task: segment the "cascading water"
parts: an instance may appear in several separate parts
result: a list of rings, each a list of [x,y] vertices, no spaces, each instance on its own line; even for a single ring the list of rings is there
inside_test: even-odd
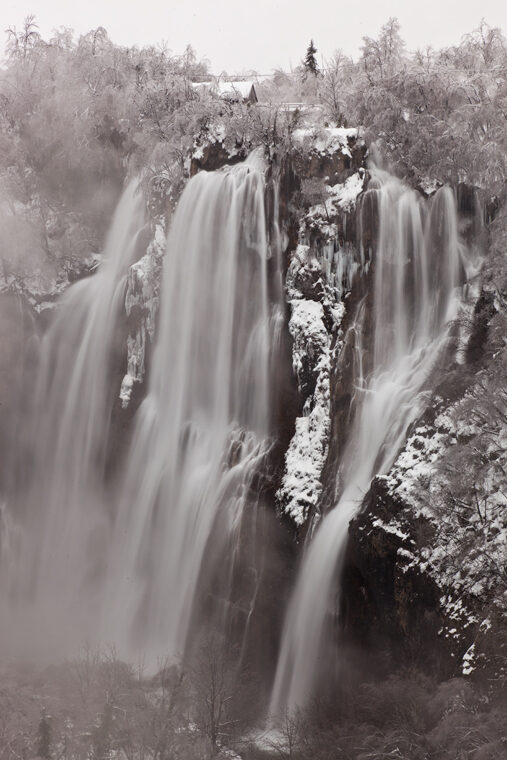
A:
[[[323,518],[306,550],[286,616],[278,664],[270,704],[270,715],[277,716],[305,705],[313,690],[331,607],[331,596],[343,563],[350,520],[358,511],[374,475],[387,472],[399,451],[409,426],[420,414],[424,404],[424,387],[436,359],[447,340],[449,323],[456,314],[458,302],[456,291],[462,272],[462,251],[458,236],[456,207],[452,190],[441,188],[427,207],[416,193],[385,172],[373,168],[369,191],[376,196],[379,214],[379,238],[373,263],[372,346],[368,372],[363,377],[363,367],[368,365],[366,358],[356,363],[354,416],[339,470],[336,506]],[[366,306],[363,302],[353,329],[365,346]]]
[[[9,553],[9,567],[2,566],[2,590],[15,600],[14,633],[19,640],[24,614],[31,641],[34,624],[44,639],[43,622],[49,623],[57,649],[61,641],[79,643],[87,637],[115,642],[125,654],[142,649],[152,655],[183,655],[196,606],[214,577],[231,580],[244,513],[257,504],[253,479],[261,471],[271,447],[273,365],[282,321],[280,267],[268,264],[279,243],[268,238],[263,169],[250,162],[218,172],[199,174],[188,183],[175,213],[168,239],[157,343],[151,367],[148,394],[137,413],[132,442],[119,486],[107,486],[105,474],[109,427],[116,390],[111,382],[111,357],[128,267],[136,259],[138,234],[145,222],[142,200],[133,184],[127,189],[117,210],[99,273],[71,287],[43,344],[33,435],[35,454],[30,488],[15,521],[2,509],[2,557]],[[331,593],[342,565],[349,521],[357,512],[374,475],[388,471],[410,426],[424,406],[426,380],[447,338],[449,325],[457,310],[456,290],[463,274],[454,195],[443,187],[427,205],[411,189],[375,168],[368,192],[376,198],[379,212],[379,237],[372,268],[372,294],[363,300],[352,329],[356,337],[355,387],[350,430],[339,468],[336,506],[322,521],[308,546],[287,615],[271,703],[272,715],[304,704],[312,690],[329,613]]]
[[[251,484],[271,447],[271,379],[282,322],[278,235],[276,223],[269,225],[265,213],[264,165],[255,153],[245,164],[213,173],[202,172],[188,183],[173,218],[167,244],[157,344],[154,353],[147,396],[136,414],[132,442],[121,475],[109,483],[105,471],[111,413],[117,391],[110,373],[116,328],[121,313],[127,270],[135,259],[137,237],[144,224],[143,203],[133,184],[127,189],[116,213],[99,273],[71,287],[42,345],[33,434],[35,453],[32,481],[24,510],[13,510],[18,525],[9,526],[8,550],[2,546],[3,563],[2,594],[10,598],[8,610],[14,634],[37,627],[44,656],[88,642],[112,641],[126,655],[143,651],[153,663],[156,657],[183,654],[199,588],[206,593],[214,576],[232,582],[246,505],[251,519],[259,498]],[[227,609],[227,588],[220,591]]]
[[[11,599],[9,613],[3,612],[6,631],[8,619],[13,621],[13,637],[22,645],[23,632],[28,628],[27,636],[34,648],[53,642],[56,652],[72,630],[84,640],[88,634],[93,607],[93,579],[102,563],[108,518],[104,482],[104,471],[111,414],[115,394],[111,381],[111,359],[128,269],[135,259],[138,235],[145,223],[144,204],[136,182],[132,182],[124,192],[114,216],[99,270],[95,275],[73,285],[66,294],[53,323],[40,346],[41,359],[34,404],[32,438],[34,449],[33,464],[28,491],[15,507],[14,516],[19,525],[11,531],[13,540],[2,558],[2,592]],[[35,627],[39,636],[32,636]]]
[[[249,484],[270,447],[270,372],[272,350],[280,324],[280,309],[269,305],[267,268],[270,251],[265,214],[263,173],[249,162],[220,172],[198,174],[187,185],[174,216],[167,245],[161,301],[160,327],[147,396],[139,410],[110,548],[102,617],[103,638],[115,641],[124,652],[140,646],[150,655],[155,653],[175,656],[183,654],[202,575],[209,576],[235,552],[228,544],[228,538],[237,534],[245,506],[252,497]]]

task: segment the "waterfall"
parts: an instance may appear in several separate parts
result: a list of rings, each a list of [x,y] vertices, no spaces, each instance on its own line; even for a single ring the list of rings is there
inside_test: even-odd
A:
[[[358,362],[354,382],[353,420],[339,468],[336,504],[322,519],[304,554],[286,616],[269,712],[275,717],[305,705],[314,688],[329,619],[333,613],[332,595],[343,565],[350,520],[356,515],[374,476],[388,471],[401,447],[409,426],[420,414],[426,401],[425,384],[437,358],[447,340],[449,322],[455,317],[458,303],[456,291],[462,275],[462,252],[459,240],[454,196],[450,188],[442,188],[428,204],[399,181],[383,171],[373,168],[368,192],[376,198],[379,214],[379,237],[373,260],[373,301],[367,301],[371,319],[366,319],[366,302],[358,311],[354,329],[364,350],[366,325],[371,324],[372,356]]]
[[[172,220],[164,264],[158,332],[151,364],[148,393],[135,415],[131,442],[112,479],[108,474],[111,416],[118,389],[112,381],[128,268],[139,256],[138,234],[145,225],[144,206],[134,183],[125,191],[115,215],[98,273],[70,287],[41,346],[32,433],[34,460],[26,489],[20,488],[14,505],[0,511],[2,605],[19,650],[51,657],[87,642],[113,642],[126,657],[142,651],[153,664],[158,657],[183,655],[195,610],[217,586],[220,599],[212,625],[232,625],[227,611],[247,524],[249,544],[254,540],[256,511],[262,490],[258,476],[272,447],[271,385],[283,320],[277,219],[267,220],[263,161],[255,152],[244,164],[212,173],[202,172],[188,182]],[[256,587],[244,605],[244,628],[248,628]],[[271,203],[277,205],[276,185]]]
[[[252,160],[241,165],[212,173],[201,172],[189,181],[179,202],[169,232],[162,284],[160,324],[147,395],[137,414],[133,439],[128,458],[109,552],[101,622],[104,640],[115,640],[123,651],[141,646],[148,655],[183,655],[199,592],[218,571],[224,579],[230,576],[245,506],[255,507],[256,497],[250,485],[270,447],[270,369],[280,323],[279,307],[270,307],[267,266],[270,250],[266,224],[263,174]]]
[[[13,636],[22,649],[25,632],[31,649],[44,641],[57,652],[72,630],[83,641],[93,624],[92,583],[102,561],[108,520],[104,473],[111,414],[116,392],[111,383],[112,369],[111,364],[118,322],[122,309],[127,271],[135,259],[138,235],[145,223],[144,204],[135,181],[125,189],[114,216],[98,272],[70,287],[58,307],[54,320],[42,341],[31,431],[33,462],[28,473],[28,488],[21,485],[12,512],[18,525],[11,531],[15,537],[2,559],[2,595],[9,597],[12,608],[1,611],[4,619],[12,622]]]

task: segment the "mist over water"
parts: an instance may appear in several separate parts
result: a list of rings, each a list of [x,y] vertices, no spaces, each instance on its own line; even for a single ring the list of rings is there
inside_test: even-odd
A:
[[[105,467],[112,408],[115,400],[111,362],[118,322],[121,318],[127,271],[135,259],[137,238],[145,223],[144,203],[135,180],[125,190],[116,210],[104,248],[103,259],[97,274],[73,285],[65,294],[50,328],[42,340],[39,351],[40,358],[30,431],[33,460],[27,468],[28,482],[19,484],[5,541],[7,545],[2,555],[1,579],[3,628],[14,647],[53,655],[72,642],[84,641],[93,631],[96,609],[95,582],[106,549],[111,498],[105,482]]]

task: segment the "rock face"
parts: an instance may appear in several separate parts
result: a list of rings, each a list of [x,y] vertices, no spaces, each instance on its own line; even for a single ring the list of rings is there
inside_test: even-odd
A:
[[[249,151],[247,145],[231,142],[224,123],[219,120],[205,127],[194,141],[194,149],[188,161],[189,175],[193,176],[202,170],[209,171],[215,171],[223,166],[237,163],[245,159]]]
[[[346,636],[378,656],[382,666],[428,662],[440,676],[498,673],[499,633],[503,614],[502,595],[506,589],[506,401],[503,371],[506,355],[505,210],[492,221],[495,210],[490,203],[483,214],[491,225],[489,242],[480,223],[480,196],[475,190],[461,184],[456,192],[463,236],[472,245],[485,244],[489,251],[480,279],[473,279],[460,323],[456,326],[454,350],[429,384],[436,389],[388,475],[374,479],[361,513],[350,525],[340,610]],[[261,490],[288,530],[278,533],[278,556],[271,560],[273,577],[281,578],[282,593],[269,580],[261,602],[281,627],[281,598],[290,585],[295,563],[294,546],[286,537],[302,542],[335,499],[337,469],[350,423],[349,412],[353,390],[354,336],[351,328],[360,303],[371,306],[372,263],[378,229],[378,211],[367,191],[366,147],[357,129],[296,129],[284,160],[272,163],[267,195],[268,214],[281,221],[286,314],[279,354],[278,388],[273,389],[276,443],[266,472],[252,486],[256,492]],[[112,448],[120,450],[130,435],[133,415],[143,395],[157,321],[162,262],[165,249],[165,220],[158,218],[141,242],[138,259],[129,271],[125,296],[125,329],[117,362],[118,400],[113,415]],[[12,277],[0,285],[0,440],[6,450],[11,424],[4,416],[19,374],[17,346],[36,339],[46,308],[71,281],[92,272],[100,257],[92,253],[62,275],[52,271],[49,283],[27,279],[20,294]],[[243,160],[245,147],[230,145],[219,123],[197,139],[186,169],[190,175]],[[47,228],[50,239],[61,240],[57,223]],[[251,624],[262,639],[262,615]],[[274,536],[272,511],[265,521]],[[276,652],[277,641],[271,640],[268,649]]]
[[[504,222],[499,218],[492,227],[482,275],[483,287],[471,295],[469,305],[464,307],[465,330],[433,379],[434,392],[421,419],[414,426],[388,476],[375,479],[363,505],[363,512],[350,524],[348,555],[344,573],[343,619],[348,632],[373,652],[377,647],[386,660],[426,666],[428,661],[433,672],[442,677],[461,675],[497,679],[505,669],[505,627],[507,579],[507,484],[506,479],[507,443],[505,427],[507,404],[502,368],[507,359],[504,341],[499,338],[506,326],[504,265],[497,258],[505,243]]]
[[[375,652],[375,658],[388,673],[401,664],[418,662],[422,652],[433,672],[440,670],[443,677],[449,676],[449,657],[453,649],[438,635],[442,625],[439,588],[433,579],[425,575],[417,564],[411,566],[405,559],[417,544],[433,535],[432,526],[423,518],[407,512],[403,501],[391,493],[384,478],[376,478],[365,501],[364,510],[351,524],[349,545],[343,578],[342,612],[346,634],[366,651]]]
[[[420,662],[421,654],[433,660],[433,670],[443,677],[470,673],[476,670],[490,671],[495,666],[490,651],[505,610],[505,572],[507,525],[505,463],[507,456],[507,442],[504,427],[491,409],[491,393],[495,380],[482,375],[454,401],[438,396],[414,429],[388,476],[376,479],[365,501],[363,512],[351,524],[349,550],[345,573],[345,617],[347,626],[360,631],[365,643],[380,642],[391,654],[399,652],[406,662]]]
[[[332,186],[343,183],[352,175],[364,166],[366,147],[356,128],[334,128],[308,128],[298,129],[293,132],[292,137],[294,148],[294,167],[298,176],[302,178],[310,178],[325,179]]]
[[[327,315],[322,301],[312,299],[313,285],[320,291],[325,285],[320,276],[320,269],[316,261],[311,261],[308,246],[299,245],[290,264],[287,279],[287,287],[291,314],[289,322],[289,330],[293,343],[293,371],[297,378],[300,394],[305,400],[301,416],[296,417],[296,428],[285,456],[285,471],[277,495],[281,510],[291,518],[298,527],[306,522],[311,509],[317,509],[322,488],[321,475],[328,449],[329,425],[329,401],[330,351],[333,327],[339,325],[339,312],[332,314],[329,299],[325,299]],[[304,290],[308,287],[310,297],[305,297],[296,285],[299,280]]]
[[[240,162],[246,157],[244,149],[238,149],[234,151],[230,151],[224,146],[222,142],[213,142],[196,147],[191,157],[190,168],[190,176],[193,176],[202,170],[210,171],[214,171],[224,166]]]
[[[125,308],[127,319],[127,371],[122,380],[119,396],[124,409],[129,406],[134,386],[143,383],[146,373],[149,348],[154,338],[159,304],[159,295],[163,255],[165,254],[166,238],[164,228],[160,222],[155,225],[153,236],[148,245],[143,248],[147,251],[129,268],[125,298]]]
[[[332,395],[332,368],[342,347],[345,310],[344,299],[349,294],[360,266],[359,255],[355,247],[356,201],[362,191],[366,175],[364,164],[366,149],[356,129],[329,129],[325,130],[297,130],[293,136],[294,146],[285,161],[280,178],[282,219],[286,232],[287,247],[284,253],[286,273],[285,292],[289,308],[288,328],[292,341],[292,362],[301,400],[299,413],[295,422],[295,432],[285,455],[285,466],[277,496],[279,513],[289,517],[295,526],[298,536],[302,538],[322,509],[325,465],[329,455]]]
[[[341,614],[346,636],[375,654],[379,667],[402,663],[429,666],[442,677],[498,672],[500,620],[505,613],[507,513],[505,418],[507,400],[500,367],[506,361],[504,344],[500,337],[505,325],[505,263],[499,259],[506,242],[501,219],[493,223],[489,241],[481,219],[491,223],[492,205],[482,207],[478,191],[461,184],[456,191],[461,233],[472,250],[490,250],[479,277],[472,278],[455,331],[455,344],[428,385],[437,388],[388,476],[374,479],[360,515],[351,523],[348,553],[344,570]],[[353,132],[301,130],[281,177],[281,207],[287,233],[286,284],[293,363],[301,404],[277,495],[279,512],[290,519],[300,540],[334,502],[337,467],[347,435],[353,376],[354,336],[348,333],[360,301],[371,307],[371,262],[378,230],[378,212],[368,193],[361,193],[368,178],[364,163],[365,148]],[[364,346],[364,362],[368,364],[368,347]]]

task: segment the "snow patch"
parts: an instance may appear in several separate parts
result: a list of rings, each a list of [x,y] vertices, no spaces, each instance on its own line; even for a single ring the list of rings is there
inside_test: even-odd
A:
[[[432,538],[410,552],[398,551],[404,570],[415,568],[431,577],[443,592],[440,602],[447,619],[456,623],[445,630],[445,636],[461,640],[464,630],[481,622],[472,611],[488,602],[501,605],[498,590],[500,568],[505,567],[507,539],[507,479],[503,464],[507,459],[507,432],[489,411],[482,412],[481,401],[488,379],[485,375],[459,400],[437,413],[433,423],[421,424],[413,432],[385,480],[390,494],[402,501],[409,524],[416,518],[423,519]],[[470,466],[470,451],[480,453],[474,465],[472,486],[466,486],[468,474],[465,470],[460,478],[458,469],[464,461]],[[442,399],[434,399],[436,408],[442,405]],[[480,623],[487,631],[488,619]]]
[[[292,136],[295,143],[302,147],[308,148],[322,155],[328,155],[339,152],[351,158],[349,144],[349,140],[354,140],[358,138],[359,134],[358,128],[346,128],[330,127],[324,128],[308,127],[294,130]]]
[[[166,244],[166,238],[163,223],[158,223],[155,227],[153,239],[148,247],[145,255],[130,267],[127,278],[127,286],[125,300],[125,308],[127,317],[131,318],[134,325],[127,336],[127,371],[122,381],[119,395],[124,409],[129,405],[134,385],[143,381],[145,374],[145,361],[147,340],[152,341],[154,337],[156,316],[158,311],[159,300],[160,275]]]
[[[319,373],[311,407],[305,415],[296,419],[296,429],[285,456],[285,472],[277,497],[283,505],[283,511],[291,517],[297,526],[304,525],[311,507],[316,507],[322,490],[321,475],[327,456],[330,425],[329,413],[330,409],[329,362],[329,352],[326,347],[318,365]]]
[[[475,667],[475,643],[473,643],[467,650],[464,655],[462,661],[462,672],[465,676],[469,675],[474,671]]]
[[[329,346],[329,336],[324,324],[324,311],[323,306],[320,302],[308,300],[292,300],[290,304],[292,313],[289,324],[289,330],[293,340],[293,369],[299,381],[303,370],[303,359],[307,356],[311,359],[327,351]]]

